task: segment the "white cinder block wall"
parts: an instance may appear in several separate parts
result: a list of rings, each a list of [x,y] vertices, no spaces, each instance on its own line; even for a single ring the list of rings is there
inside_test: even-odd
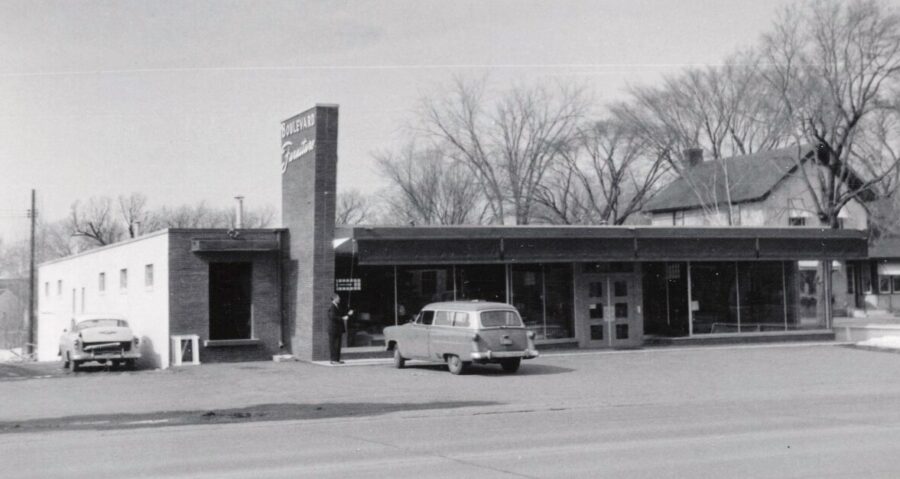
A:
[[[140,366],[166,368],[169,364],[169,263],[169,233],[165,230],[42,264],[39,269],[37,352],[39,361],[53,361],[58,359],[58,342],[63,330],[69,328],[72,316],[83,313],[119,313],[127,318],[134,333],[140,338],[142,355]],[[127,287],[120,287],[120,274],[123,269],[127,269]],[[145,284],[147,265],[152,265],[152,285]],[[100,291],[100,273],[105,273],[105,289]]]

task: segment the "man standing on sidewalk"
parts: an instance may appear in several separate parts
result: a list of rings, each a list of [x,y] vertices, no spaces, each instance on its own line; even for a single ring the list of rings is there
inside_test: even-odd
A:
[[[344,364],[340,358],[342,337],[345,330],[344,322],[349,316],[353,314],[353,310],[349,310],[345,315],[341,313],[339,306],[340,302],[340,296],[334,292],[329,312],[328,332],[331,364]]]

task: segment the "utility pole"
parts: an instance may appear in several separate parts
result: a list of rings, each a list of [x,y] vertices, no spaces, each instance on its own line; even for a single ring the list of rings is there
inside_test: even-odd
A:
[[[28,316],[29,320],[28,329],[28,343],[26,349],[29,354],[33,354],[35,349],[36,323],[36,316],[35,311],[36,307],[35,292],[35,227],[37,214],[35,189],[31,189],[31,208],[28,212],[28,215],[31,220],[30,253],[29,288],[29,309]]]

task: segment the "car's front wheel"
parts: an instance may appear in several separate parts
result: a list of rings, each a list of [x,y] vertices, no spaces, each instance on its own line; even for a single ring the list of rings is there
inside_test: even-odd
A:
[[[448,368],[451,374],[458,375],[462,374],[465,369],[465,364],[458,356],[454,355],[449,355],[447,359]]]
[[[521,358],[509,358],[505,359],[502,359],[500,363],[503,370],[508,373],[512,373],[516,372],[519,368],[521,363]]]
[[[400,352],[399,345],[394,344],[393,366],[398,369],[404,368],[406,359],[402,357]]]
[[[70,357],[67,352],[67,359],[66,363],[70,371],[74,373],[78,371],[79,370],[79,366],[78,361],[75,360]]]

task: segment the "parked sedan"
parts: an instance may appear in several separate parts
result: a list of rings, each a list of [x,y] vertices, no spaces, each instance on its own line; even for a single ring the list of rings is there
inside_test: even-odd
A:
[[[72,321],[71,329],[64,330],[60,339],[59,354],[63,360],[63,366],[76,372],[81,364],[94,361],[103,364],[109,361],[114,366],[133,368],[136,362],[140,358],[139,339],[135,336],[124,318],[107,315],[92,315],[78,317]]]
[[[394,352],[394,367],[403,368],[407,359],[416,359],[445,362],[452,374],[461,374],[469,364],[499,363],[505,372],[517,372],[522,359],[536,358],[538,354],[533,342],[534,334],[526,329],[517,310],[513,306],[503,303],[473,301],[468,303],[458,301],[428,304],[410,323],[384,328],[386,349]]]

